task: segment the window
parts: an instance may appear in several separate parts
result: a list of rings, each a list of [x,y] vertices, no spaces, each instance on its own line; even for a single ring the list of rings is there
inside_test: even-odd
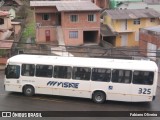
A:
[[[90,80],[91,70],[91,68],[85,67],[73,67],[73,73],[72,78],[78,80]]]
[[[97,68],[93,68],[92,71],[92,78],[90,78],[94,81],[100,81],[105,82],[109,82],[111,77],[111,70],[109,69]]]
[[[155,22],[157,20],[154,18],[150,18],[150,22]]]
[[[138,84],[151,85],[153,84],[154,73],[153,72],[143,71],[134,71],[133,76],[133,84]]]
[[[73,22],[77,22],[78,20],[78,15],[70,15],[70,21]]]
[[[4,23],[4,19],[0,18],[0,25],[3,25]]]
[[[69,34],[69,38],[78,38],[78,31],[70,31]]]
[[[139,26],[140,22],[140,19],[134,19],[133,23],[136,25],[138,24]]]
[[[8,65],[6,69],[6,78],[14,78],[18,79],[20,76],[20,66],[16,65]]]
[[[72,68],[68,66],[54,66],[54,78],[60,78],[67,79],[71,79],[71,76]]]
[[[131,83],[132,75],[132,71],[128,70],[120,70],[116,69],[118,70],[114,69],[112,72],[112,82],[119,83]]]
[[[35,69],[35,65],[31,64],[22,64],[22,68],[21,75],[24,76],[34,76]]]
[[[95,20],[95,15],[93,14],[89,14],[88,16],[88,20],[89,22],[93,22],[97,20]]]
[[[39,77],[52,77],[53,69],[54,68],[50,65],[36,65],[36,76]]]
[[[49,20],[50,19],[50,15],[46,13],[42,15],[42,20]]]

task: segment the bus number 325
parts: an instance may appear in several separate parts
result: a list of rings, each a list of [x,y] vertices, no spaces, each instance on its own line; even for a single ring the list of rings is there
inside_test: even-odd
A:
[[[139,88],[138,94],[151,94],[151,89],[143,88]]]

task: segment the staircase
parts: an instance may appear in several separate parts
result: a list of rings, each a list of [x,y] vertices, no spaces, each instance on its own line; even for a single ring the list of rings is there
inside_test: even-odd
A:
[[[63,33],[62,28],[61,26],[57,26],[57,35],[58,45],[60,46],[56,47],[53,47],[51,48],[52,54],[55,54],[59,56],[73,56],[73,55],[67,52],[65,45]]]

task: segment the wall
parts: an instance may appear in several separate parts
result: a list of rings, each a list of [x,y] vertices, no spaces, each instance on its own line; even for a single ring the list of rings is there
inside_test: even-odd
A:
[[[46,39],[45,30],[50,30],[50,41],[56,41],[57,40],[56,27],[40,27],[36,29],[36,42],[46,42]]]
[[[138,38],[139,34],[139,29],[142,28],[146,27],[155,26],[159,25],[160,23],[158,18],[157,17],[153,23],[152,21],[151,23],[150,18],[141,18],[140,21],[141,19],[141,24],[139,24],[135,25],[133,22],[134,20],[133,19],[127,20],[127,29],[125,30],[128,35],[128,46],[138,46],[139,44],[139,38],[138,40],[139,36]],[[113,20],[109,17],[111,16],[104,16],[104,21],[103,23],[108,25],[112,27],[113,29],[114,30],[120,34],[116,37],[116,41],[115,46],[121,46],[121,35],[124,34],[120,32],[124,31],[122,29],[122,22],[126,21],[124,20]]]
[[[41,23],[42,26],[46,26],[55,25],[56,23],[56,14],[57,10],[56,7],[52,6],[53,7],[36,7],[34,11],[35,13],[35,19],[36,23]],[[48,20],[42,20],[42,16],[45,12],[46,13],[50,14],[50,19]]]
[[[100,34],[100,12],[89,12],[85,11],[87,12],[66,12],[61,14],[62,20],[62,27],[64,35],[65,44],[68,45],[82,45],[84,43],[83,38],[83,31],[96,31],[98,32],[98,36],[96,42],[99,43],[100,39],[99,40]],[[69,32],[72,31],[78,31],[78,38],[74,39],[73,38],[69,38]],[[72,15],[75,14],[79,16],[78,19],[79,19],[78,22],[75,23],[70,21],[70,15]],[[96,21],[94,22],[88,22],[88,14],[95,14],[96,16]]]
[[[12,28],[11,23],[11,19],[6,17],[4,19],[4,24],[2,25],[0,25],[0,29],[8,30],[8,29]]]
[[[147,50],[147,44],[148,42],[153,44],[157,45],[157,48],[160,48],[160,33],[159,35],[155,35],[151,33],[146,30],[142,30],[144,29],[140,30],[140,34],[139,47],[144,50]],[[147,55],[147,52],[146,51],[142,51],[141,54],[146,55]]]

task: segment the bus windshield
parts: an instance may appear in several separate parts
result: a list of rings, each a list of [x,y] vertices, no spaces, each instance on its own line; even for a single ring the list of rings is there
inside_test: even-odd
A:
[[[12,78],[16,78],[16,79],[20,77],[20,66],[16,65],[8,65],[6,69],[5,75],[6,73],[6,78],[9,78],[7,79]]]

